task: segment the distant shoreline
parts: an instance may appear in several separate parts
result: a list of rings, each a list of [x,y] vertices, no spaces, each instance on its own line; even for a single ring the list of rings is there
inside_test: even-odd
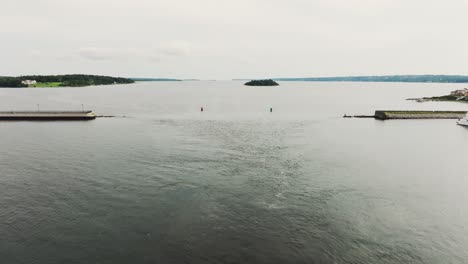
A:
[[[184,81],[179,79],[163,78],[128,78],[136,82],[175,82]]]
[[[384,76],[358,76],[336,77],[328,77],[294,78],[275,78],[272,80],[279,81],[295,81],[318,82],[389,82],[412,83],[468,83],[468,76],[460,75],[386,75]]]
[[[410,98],[406,100],[413,100],[419,102],[436,101],[440,101],[459,102],[468,103],[468,90],[466,87],[465,89],[452,91],[450,94],[441,96],[426,97],[420,98]]]
[[[0,88],[25,88],[29,87],[34,88],[72,87],[81,87],[101,85],[124,84],[128,84],[136,82],[171,82],[194,81],[201,81],[198,79],[185,79],[163,78],[127,78],[106,76],[77,74],[69,74],[67,75],[31,75],[15,77],[0,77]],[[294,78],[274,78],[269,80],[275,81],[288,82],[376,82],[399,83],[468,83],[468,76],[462,75],[386,75],[382,76],[356,76],[334,77],[316,77]],[[244,81],[253,79],[232,79],[232,81]]]
[[[82,87],[100,85],[127,84],[134,83],[134,81],[130,79],[119,77],[103,76],[95,75],[73,74],[69,74],[67,75],[31,75],[15,77],[0,77],[0,88],[42,88],[65,87]]]

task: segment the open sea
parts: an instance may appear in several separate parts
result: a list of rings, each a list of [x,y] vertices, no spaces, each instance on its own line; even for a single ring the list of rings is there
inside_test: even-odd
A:
[[[455,125],[455,120],[403,120],[343,119],[344,114],[373,114],[374,110],[468,110],[468,104],[447,102],[416,103],[405,98],[443,95],[468,84],[449,84],[281,82],[279,87],[247,87],[237,81],[189,81],[185,82],[142,82],[137,84],[75,88],[0,89],[0,110],[36,110],[68,110],[92,109],[99,115],[111,115],[116,117],[72,122],[0,122],[0,263],[11,264],[99,263],[104,264],[129,263],[364,263],[394,264],[399,263],[449,264],[468,263],[468,129]]]

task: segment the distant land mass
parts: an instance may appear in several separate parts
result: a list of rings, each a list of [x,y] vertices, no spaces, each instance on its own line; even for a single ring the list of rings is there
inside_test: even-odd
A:
[[[73,74],[67,75],[30,75],[15,77],[0,77],[0,87],[5,88],[13,88],[36,87],[80,87],[98,85],[125,84],[134,83],[134,81],[130,79],[118,77],[102,76],[95,75]]]
[[[276,86],[280,85],[276,82],[270,79],[265,79],[267,80],[253,80],[246,83],[243,85],[250,86]]]
[[[164,78],[130,78],[131,80],[139,82],[150,82],[167,81],[182,81],[178,79]]]
[[[300,78],[276,78],[272,80],[279,81],[299,81],[322,82],[399,82],[422,83],[468,83],[468,76],[458,75],[389,75],[385,76],[359,76],[337,77],[322,77]]]
[[[426,97],[420,98],[410,98],[406,100],[414,100],[418,102],[435,101],[448,101],[461,102],[468,103],[468,87],[464,89],[456,90],[451,92],[450,94],[441,96]]]

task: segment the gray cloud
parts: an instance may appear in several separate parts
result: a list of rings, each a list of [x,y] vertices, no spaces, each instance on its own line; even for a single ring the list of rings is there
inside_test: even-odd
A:
[[[191,48],[189,44],[185,42],[177,41],[179,42],[173,42],[165,44],[155,50],[163,55],[170,56],[187,56],[191,53]]]
[[[0,54],[3,64],[10,66],[3,69],[0,75],[16,75],[39,70],[50,73],[59,71],[76,72],[91,72],[121,75],[158,76],[196,78],[240,78],[248,76],[318,76],[372,74],[438,73],[457,74],[468,74],[468,37],[464,33],[467,22],[468,2],[463,0],[438,1],[432,0],[249,0],[79,0],[3,0],[0,12],[0,32],[2,36],[2,47]],[[40,51],[35,54],[26,51]]]
[[[95,61],[114,60],[123,59],[126,57],[131,55],[130,53],[107,48],[86,47],[88,48],[83,48],[78,51],[76,54],[82,58],[90,60]]]
[[[171,59],[172,58],[190,56],[191,48],[189,43],[177,41],[179,42],[174,42],[163,44],[157,47],[144,49],[145,48],[114,48],[90,47],[80,48],[74,55],[83,59],[94,61],[113,61],[144,60],[152,62],[158,62]]]

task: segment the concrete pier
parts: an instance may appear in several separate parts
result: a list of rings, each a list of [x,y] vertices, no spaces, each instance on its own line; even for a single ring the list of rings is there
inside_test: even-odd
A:
[[[374,117],[379,120],[400,119],[461,119],[466,115],[467,111],[425,111],[403,110],[394,111],[382,110],[377,110]]]
[[[88,110],[89,111],[20,111],[0,112],[0,120],[13,120],[38,121],[47,120],[51,121],[56,120],[70,120],[68,121],[77,120],[92,120],[96,118],[96,114],[92,111]]]

